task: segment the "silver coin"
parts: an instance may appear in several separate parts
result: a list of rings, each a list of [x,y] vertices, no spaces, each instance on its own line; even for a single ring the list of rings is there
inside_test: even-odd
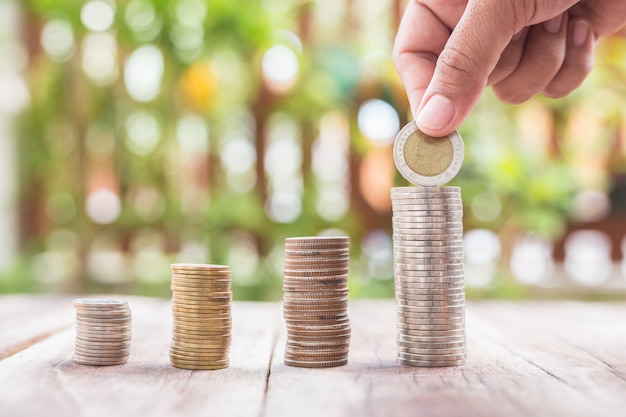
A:
[[[424,216],[420,217],[416,216],[399,215],[395,214],[397,215],[392,216],[392,225],[396,223],[417,224],[421,226],[427,225],[431,225],[430,229],[431,228],[446,228],[450,224],[455,228],[463,227],[463,223],[462,218],[456,217],[451,217],[437,216],[438,217],[431,216]]]
[[[465,322],[461,321],[455,323],[412,323],[399,322],[396,324],[396,328],[399,333],[407,331],[419,331],[423,334],[428,334],[425,332],[446,332],[465,331]]]
[[[458,216],[436,216],[422,215],[418,212],[403,212],[399,213],[394,213],[392,216],[392,220],[396,220],[409,222],[426,223],[430,223],[438,225],[453,222],[462,222],[463,218]]]
[[[431,217],[439,222],[444,221],[462,221],[464,217],[463,214],[463,210],[459,207],[434,207],[427,208],[408,204],[404,205],[394,204],[392,207],[392,212],[393,218],[402,218],[414,220],[419,220]]]
[[[404,195],[392,195],[391,200],[392,204],[409,204],[429,206],[434,205],[439,205],[446,206],[451,204],[454,205],[463,206],[462,197],[451,194],[445,195],[443,194],[438,196],[426,195],[412,195],[408,196]]]
[[[448,314],[452,313],[456,314],[464,312],[465,305],[459,305],[453,306],[449,305],[441,306],[425,306],[413,305],[410,307],[406,307],[398,311],[398,313],[407,314],[409,315],[413,313],[439,314],[448,312]]]
[[[461,258],[454,261],[449,257],[413,259],[400,256],[394,256],[395,261],[394,270],[399,271],[407,270],[412,271],[458,271],[463,269],[463,261]],[[408,262],[402,262],[402,260],[406,261]]]
[[[465,322],[465,318],[464,309],[459,312],[437,313],[409,313],[400,309],[396,313],[399,323],[410,324],[439,325],[451,325],[455,326]]]
[[[424,311],[423,307],[397,306],[396,311],[396,317],[400,320],[406,321],[407,320],[444,320],[455,321],[464,320],[465,316],[465,307],[463,306],[452,308],[448,308],[447,310],[429,311]]]
[[[447,340],[457,340],[455,341],[465,340],[465,328],[453,330],[448,329],[446,330],[416,329],[405,329],[397,328],[398,334],[397,338],[401,340],[415,340],[424,339]]]
[[[413,268],[409,269],[411,265],[405,264],[400,264],[399,262],[395,262],[394,267],[394,275],[397,277],[407,278],[414,277],[422,277],[426,276],[437,277],[457,277],[463,275],[463,264],[461,263],[452,264],[445,268],[433,268],[425,269]],[[437,264],[432,266],[438,266]]]
[[[432,216],[418,216],[408,215],[408,213],[395,213],[392,217],[392,224],[404,225],[404,224],[408,225],[407,227],[438,228],[436,229],[448,228],[456,230],[463,228],[463,219],[460,217],[453,217],[451,216],[445,219],[441,215],[437,221],[428,221],[427,218],[432,218]],[[430,227],[425,226],[430,225]]]
[[[404,344],[398,344],[398,351],[405,353],[411,353],[417,355],[465,355],[465,345],[456,347],[431,347],[433,348],[418,346],[407,346]]]
[[[464,288],[464,282],[461,278],[456,280],[447,282],[437,281],[424,281],[407,283],[397,284],[394,286],[398,295],[410,296],[411,294],[418,295],[424,292],[428,292],[434,289],[439,289],[449,291],[453,289],[458,289],[460,290]]]
[[[420,287],[407,288],[395,285],[396,304],[409,307],[417,305],[412,303],[415,301],[447,301],[450,303],[457,303],[465,300],[464,288],[460,286],[449,288],[418,288]]]
[[[463,333],[461,334],[450,335],[434,336],[415,336],[404,334],[398,334],[396,342],[399,344],[427,344],[440,345],[444,346],[449,344],[451,346],[461,345],[465,345],[466,341],[465,334]]]
[[[402,297],[405,302],[411,302],[411,306],[420,307],[444,307],[448,306],[452,307],[463,306],[465,305],[465,297],[451,300],[425,300],[420,296],[415,296],[408,294],[402,294]]]
[[[394,245],[393,249],[394,253],[394,256],[402,256],[408,258],[430,258],[434,259],[439,258],[445,258],[456,259],[460,262],[464,262],[464,252],[463,247],[430,247],[408,246],[404,246]]]
[[[410,296],[400,294],[396,296],[397,307],[396,311],[404,311],[411,312],[410,308],[421,307],[465,307],[465,299],[463,298],[448,300],[434,300],[412,299],[406,297],[412,297]],[[436,302],[440,303],[431,306],[420,304],[420,302]]]
[[[436,252],[457,251],[465,249],[461,235],[453,238],[445,239],[428,239],[419,236],[398,234],[394,233],[392,236],[393,247],[401,249],[407,252]]]
[[[409,222],[393,221],[392,224],[393,232],[396,234],[405,234],[412,237],[424,235],[457,235],[462,239],[464,230],[462,224],[463,223],[438,223],[440,224]]]
[[[433,272],[443,272],[441,271],[412,271],[415,272],[420,272],[424,273],[420,276],[413,275],[412,277],[402,273],[404,272],[397,272],[395,275],[395,280],[396,286],[400,289],[404,288],[409,289],[413,287],[417,287],[423,284],[430,286],[433,284],[438,284],[447,288],[458,285],[461,286],[464,284],[464,276],[458,271],[453,271],[455,274],[447,274],[442,276],[428,273]]]
[[[452,353],[416,353],[410,352],[398,346],[398,355],[409,359],[420,360],[451,360],[462,359],[466,357],[466,349],[464,348],[456,352]]]
[[[423,254],[409,254],[394,252],[393,261],[401,264],[432,265],[456,265],[464,263],[464,257],[460,255],[442,254],[432,256],[419,256]]]
[[[427,289],[417,289],[407,290],[396,287],[395,292],[396,306],[413,306],[412,302],[418,300],[430,301],[435,300],[444,300],[457,301],[464,298],[464,288],[454,289],[435,289],[431,288]]]
[[[446,233],[429,233],[428,235],[420,234],[416,234],[414,230],[398,229],[397,228],[392,230],[392,241],[395,246],[405,246],[409,247],[413,246],[428,247],[464,247],[463,232],[459,231],[455,231],[454,234]]]
[[[426,283],[428,284],[417,285],[409,287],[403,286],[395,286],[395,291],[397,303],[399,305],[406,305],[410,307],[413,297],[433,297],[437,296],[446,297],[452,297],[464,295],[464,287],[461,285],[457,285],[449,288]],[[404,298],[406,297],[412,297],[410,298]]]
[[[465,361],[464,359],[453,361],[447,360],[449,361],[422,361],[414,360],[403,358],[398,357],[397,362],[401,365],[405,366],[420,367],[428,367],[432,368],[441,367],[454,367],[464,365]]]
[[[110,308],[124,308],[128,307],[128,303],[126,300],[118,299],[110,299],[88,298],[79,298],[72,301],[73,307],[88,308],[94,308],[100,310]]]
[[[427,204],[423,203],[411,203],[415,200],[404,200],[402,201],[396,201],[392,202],[392,213],[398,216],[416,218],[420,218],[430,216],[437,218],[462,218],[464,211],[463,205],[459,203],[439,203],[435,202]],[[431,212],[441,212],[445,214],[434,215],[430,214],[427,214]]]
[[[425,260],[420,260],[421,262],[404,263],[396,262],[394,264],[394,271],[398,272],[405,271],[459,271],[463,270],[464,266],[463,262],[455,263],[445,263],[443,264],[426,262]]]
[[[461,271],[451,271],[447,273],[444,271],[397,271],[394,275],[394,280],[396,288],[401,290],[404,289],[408,290],[412,288],[418,288],[422,285],[427,285],[421,288],[429,288],[434,286],[431,284],[438,284],[448,289],[451,287],[462,286],[464,285],[464,276]]]
[[[397,320],[403,323],[422,324],[457,324],[460,322],[464,322],[465,315],[464,314],[464,309],[459,312],[437,313],[409,313],[405,311],[398,311],[396,314]]]
[[[390,191],[392,195],[403,194],[411,194],[434,193],[456,193],[461,194],[461,188],[457,186],[433,186],[435,187],[427,186],[418,187],[412,186],[402,186],[400,187],[392,187]]]
[[[431,253],[408,253],[394,252],[394,261],[400,264],[419,265],[455,265],[464,264],[464,258],[461,254]],[[422,256],[424,255],[431,255],[429,256]]]
[[[415,283],[400,285],[395,285],[395,292],[399,299],[404,299],[408,305],[408,299],[403,297],[419,296],[427,294],[430,295],[445,295],[449,296],[463,294],[464,292],[464,287],[462,281],[461,283],[457,282],[449,284],[428,282],[424,283]]]
[[[465,299],[453,300],[413,300],[409,298],[410,296],[403,295],[404,306],[405,308],[422,307],[440,307],[438,308],[449,307],[453,308],[456,307],[465,307]]]

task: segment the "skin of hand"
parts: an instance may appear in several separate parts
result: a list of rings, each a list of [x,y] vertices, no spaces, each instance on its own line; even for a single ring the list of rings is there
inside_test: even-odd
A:
[[[437,137],[449,134],[468,116],[487,86],[491,86],[498,98],[507,103],[522,103],[538,93],[554,98],[564,96],[580,85],[592,68],[594,47],[598,38],[616,32],[626,21],[626,0],[410,0],[400,23],[394,46],[394,62],[407,92],[412,112],[419,128],[427,134]]]

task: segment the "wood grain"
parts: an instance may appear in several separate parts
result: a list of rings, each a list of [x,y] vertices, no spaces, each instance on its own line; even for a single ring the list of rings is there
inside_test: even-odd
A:
[[[185,371],[169,366],[168,350],[171,334],[170,301],[146,298],[128,298],[133,312],[133,344],[129,362],[122,366],[100,367],[79,366],[71,362],[74,339],[74,313],[69,298],[0,297],[0,346],[23,346],[0,363],[0,416],[173,416],[253,416],[257,417],[356,416],[547,416],[626,416],[626,303],[532,302],[473,302],[467,306],[467,363],[461,367],[431,369],[400,366],[395,361],[395,309],[392,300],[351,302],[349,310],[353,333],[348,366],[324,369],[304,369],[285,366],[283,362],[285,333],[280,303],[235,303],[233,309],[233,339],[230,368],[217,371]],[[36,335],[47,335],[34,343]],[[28,311],[50,312],[43,315]]]
[[[204,416],[213,414],[221,416],[257,416],[264,400],[269,360],[274,343],[279,310],[276,304],[262,305],[239,303],[233,307],[233,346],[231,350],[231,366],[227,369],[215,371],[190,371],[174,368],[169,365],[168,352],[171,334],[170,301],[130,298],[129,302],[133,313],[133,339],[131,355],[127,364],[120,366],[95,367],[76,365],[71,360],[75,333],[73,329],[64,330],[0,362],[0,414],[8,416],[117,416]]]
[[[71,298],[64,297],[13,295],[0,297],[0,360],[10,356],[46,338],[63,329],[68,328],[73,324],[73,308],[71,304]]]

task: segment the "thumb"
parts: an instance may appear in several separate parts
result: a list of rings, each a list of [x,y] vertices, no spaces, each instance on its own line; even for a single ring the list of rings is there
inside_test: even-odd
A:
[[[416,123],[423,132],[432,136],[443,136],[455,130],[472,110],[488,83],[488,77],[496,66],[502,53],[511,40],[515,33],[538,18],[537,14],[528,16],[519,9],[530,9],[520,6],[541,3],[541,1],[531,0],[513,2],[509,1],[470,0],[462,16],[438,57],[433,76],[423,96],[416,115]],[[559,14],[553,6],[548,14]]]

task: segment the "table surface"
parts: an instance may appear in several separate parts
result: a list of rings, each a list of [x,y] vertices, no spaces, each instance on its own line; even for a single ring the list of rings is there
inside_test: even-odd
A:
[[[214,371],[186,371],[169,366],[168,351],[171,334],[170,304],[168,300],[128,297],[133,314],[133,340],[129,363],[120,366],[98,367],[76,365],[71,360],[75,334],[71,297],[0,296],[0,416],[116,416],[235,416],[239,417],[374,416],[610,416],[626,416],[626,303],[538,302],[469,302],[466,309],[468,358],[464,366],[449,368],[417,368],[398,365],[395,361],[395,307],[393,301],[352,301],[349,307],[352,335],[349,363],[342,367],[322,369],[289,368],[283,364],[285,330],[280,303],[233,303],[233,334],[229,369]]]

